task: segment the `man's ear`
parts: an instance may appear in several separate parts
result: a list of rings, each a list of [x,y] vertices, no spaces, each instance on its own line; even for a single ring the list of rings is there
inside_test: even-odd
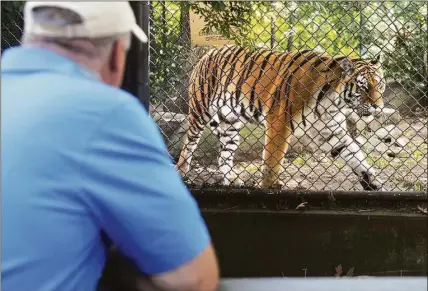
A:
[[[125,44],[123,40],[117,40],[112,46],[110,57],[108,64],[111,74],[112,81],[113,85],[118,86],[120,86],[122,82],[123,78],[126,60],[126,57]]]
[[[113,43],[111,52],[110,56],[109,65],[109,69],[113,72],[117,72],[119,68],[119,61],[118,63],[120,56],[120,43],[121,42],[117,41]]]
[[[342,70],[342,75],[347,76],[351,76],[353,74],[354,70],[354,65],[351,60],[347,59],[349,58],[344,58],[338,63],[340,63],[340,67]]]

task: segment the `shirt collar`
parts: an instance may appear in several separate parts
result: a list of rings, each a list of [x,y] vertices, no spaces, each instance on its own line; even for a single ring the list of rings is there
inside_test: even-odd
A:
[[[71,76],[90,78],[96,80],[100,80],[100,77],[95,73],[89,70],[68,58],[61,55],[50,50],[36,47],[28,47],[18,46],[7,49],[2,55],[1,66],[1,72],[18,72],[41,71],[49,71]]]

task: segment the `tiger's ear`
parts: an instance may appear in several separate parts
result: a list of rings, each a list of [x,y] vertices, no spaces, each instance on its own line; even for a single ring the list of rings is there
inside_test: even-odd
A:
[[[353,74],[354,70],[354,65],[351,60],[347,59],[349,58],[345,58],[340,61],[340,68],[342,69],[342,73],[345,77],[346,75],[351,76]]]
[[[381,53],[380,53],[374,57],[370,62],[370,64],[375,65],[379,65],[383,62],[383,58]]]

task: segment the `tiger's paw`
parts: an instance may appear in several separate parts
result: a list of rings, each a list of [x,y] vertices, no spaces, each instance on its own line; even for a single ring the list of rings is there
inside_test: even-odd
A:
[[[273,189],[282,189],[284,185],[284,183],[283,182],[278,180],[274,181],[263,180],[260,184],[260,188]]]
[[[382,191],[384,190],[380,184],[376,182],[367,183],[363,182],[361,182],[361,186],[362,185],[364,190],[367,191]]]
[[[235,173],[230,174],[226,175],[222,181],[222,185],[225,186],[229,186],[234,185],[232,186],[240,187],[244,185],[244,184],[243,180],[238,177]]]
[[[382,184],[373,177],[373,174],[369,173],[364,173],[360,182],[360,183],[365,191],[379,191],[383,190],[382,188]]]
[[[280,182],[276,182],[274,183],[268,188],[273,189],[282,189],[284,187],[284,183]]]

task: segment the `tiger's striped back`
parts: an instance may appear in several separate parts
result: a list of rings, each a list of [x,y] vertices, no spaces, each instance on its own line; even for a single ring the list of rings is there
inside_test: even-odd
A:
[[[322,53],[309,50],[287,53],[259,49],[251,51],[247,48],[235,46],[225,46],[220,49],[214,49],[207,53],[197,64],[190,77],[189,99],[190,113],[196,119],[202,117],[206,121],[211,120],[213,116],[208,109],[212,106],[219,108],[226,106],[234,113],[229,117],[231,118],[241,115],[245,121],[258,122],[264,120],[264,115],[283,98],[288,99],[288,111],[299,110],[320,88],[316,85],[323,82],[326,69],[339,74],[336,67],[337,63],[332,57]]]

